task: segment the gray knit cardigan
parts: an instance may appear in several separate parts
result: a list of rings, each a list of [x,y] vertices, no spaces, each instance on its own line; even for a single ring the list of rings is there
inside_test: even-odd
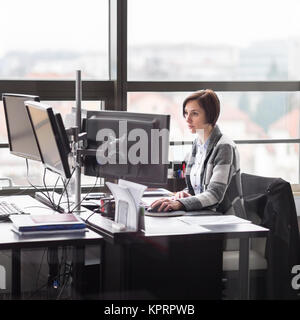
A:
[[[218,126],[216,124],[210,136],[205,158],[201,171],[200,180],[203,192],[199,194],[195,195],[190,179],[190,172],[195,160],[196,152],[196,138],[193,144],[192,151],[188,160],[186,170],[186,182],[188,192],[194,196],[179,199],[187,211],[206,209],[211,209],[226,214],[230,214],[238,216],[242,218],[246,218],[243,202],[239,158],[239,154],[234,142],[222,134]]]

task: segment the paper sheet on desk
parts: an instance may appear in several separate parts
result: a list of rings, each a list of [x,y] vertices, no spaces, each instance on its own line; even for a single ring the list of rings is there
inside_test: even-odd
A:
[[[213,216],[185,216],[178,218],[180,220],[184,222],[192,225],[196,224],[201,226],[210,225],[215,225],[234,224],[247,223],[251,223],[251,221],[243,219],[233,215],[219,215]]]
[[[153,236],[176,235],[185,234],[183,235],[191,234],[208,233],[211,231],[206,228],[199,225],[192,225],[179,220],[175,217],[169,218],[145,217],[145,236]]]
[[[127,187],[133,198],[135,201],[137,209],[138,208],[140,204],[140,202],[144,192],[147,188],[146,186],[129,181],[128,181],[120,179],[119,178],[118,185],[125,187]]]
[[[115,221],[123,224],[127,227],[136,230],[138,229],[139,207],[142,195],[146,188],[146,186],[123,180],[120,179],[118,184],[107,182],[106,183],[113,195],[115,200],[116,205],[115,212]]]

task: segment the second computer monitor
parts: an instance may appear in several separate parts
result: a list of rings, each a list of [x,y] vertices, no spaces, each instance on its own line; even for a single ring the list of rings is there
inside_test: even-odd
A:
[[[52,108],[42,103],[30,101],[26,101],[25,106],[27,110],[35,136],[42,161],[45,167],[56,173],[57,173],[66,178],[70,178],[71,176],[70,169],[68,161],[70,149],[67,143],[67,138],[65,130],[62,124],[62,121],[58,113],[56,116]]]
[[[167,183],[169,137],[170,115],[136,113],[121,111],[87,111],[87,115],[84,123],[84,129],[87,133],[87,148],[96,151],[96,155],[86,156],[84,163],[84,175],[97,176],[116,179],[121,178],[132,181],[139,182],[151,186],[163,185]]]
[[[27,113],[25,107],[24,102],[28,100],[39,101],[39,97],[37,96],[18,94],[8,93],[4,93],[2,96],[7,130],[10,153],[18,156],[37,161],[41,161],[40,155],[30,121]]]

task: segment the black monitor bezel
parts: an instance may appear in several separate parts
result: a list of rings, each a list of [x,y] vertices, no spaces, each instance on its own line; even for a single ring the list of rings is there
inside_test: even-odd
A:
[[[30,101],[26,101],[25,104],[26,109],[32,126],[40,154],[42,163],[44,164],[44,166],[53,172],[63,176],[66,178],[71,178],[71,174],[70,167],[68,161],[68,155],[65,151],[63,138],[61,137],[57,122],[56,117],[52,108],[48,106],[43,104]],[[51,165],[45,162],[44,157],[41,150],[39,141],[35,131],[29,108],[32,107],[42,110],[46,112],[48,116],[52,131],[58,150],[63,169],[63,172],[59,170]]]
[[[137,117],[142,121],[147,122],[157,118],[164,117],[165,125],[168,130],[170,129],[170,115],[157,114],[147,113],[140,113],[124,111],[107,110],[95,111],[91,111],[89,109],[83,123],[83,130],[86,131],[88,127],[88,123],[89,119],[94,117],[98,117],[102,120],[108,119],[115,118],[117,114],[119,120],[126,119],[131,116]],[[149,187],[152,186],[154,187],[167,185],[168,165],[167,163],[163,165],[163,172],[162,176],[155,176],[154,174],[152,181],[148,179],[144,179],[137,177],[136,178],[127,176],[108,174],[102,175],[100,174],[99,176],[110,179],[114,179],[121,178],[130,181],[134,182],[147,184]],[[97,170],[94,172],[89,171],[85,164],[87,164],[84,160],[84,174],[89,176],[94,175]],[[89,148],[89,142],[87,139],[87,148]],[[157,165],[152,164],[153,168]],[[90,158],[90,156],[86,156],[85,158]],[[156,123],[154,125],[156,128]],[[98,173],[101,171],[99,169]]]
[[[40,157],[33,156],[32,154],[27,153],[27,154],[17,151],[13,149],[11,136],[10,127],[8,119],[8,115],[6,97],[24,98],[24,102],[26,101],[31,101],[40,102],[40,100],[39,96],[22,94],[8,93],[3,93],[2,96],[3,105],[4,109],[5,116],[5,120],[7,131],[9,147],[10,153],[16,156],[36,161],[42,161]],[[24,109],[25,107],[24,103],[23,102]],[[34,131],[33,134],[34,136]]]
[[[69,154],[71,151],[71,149],[68,137],[63,121],[62,117],[60,113],[55,113],[55,117],[56,123],[58,127],[59,133],[61,137],[61,140],[63,144],[63,149],[66,154]]]

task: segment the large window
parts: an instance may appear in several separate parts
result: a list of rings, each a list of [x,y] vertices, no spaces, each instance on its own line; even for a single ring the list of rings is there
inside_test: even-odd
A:
[[[63,0],[43,1],[29,0],[24,2],[13,0],[9,1],[2,1],[1,6],[2,15],[0,25],[2,31],[0,50],[0,76],[2,92],[8,92],[40,95],[42,102],[46,103],[62,114],[64,120],[75,105],[75,101],[70,101],[75,95],[75,88],[61,80],[75,80],[75,70],[81,70],[81,76],[83,81],[96,80],[109,80],[109,0],[87,0],[83,2],[73,2]],[[10,177],[15,185],[28,186],[27,171],[25,160],[10,154],[8,148],[0,148],[0,177]],[[82,108],[91,109],[100,109],[101,102],[99,100],[103,86],[97,84],[93,81],[84,87],[91,101],[82,101]],[[37,186],[43,186],[43,167],[37,161],[29,161],[29,177],[31,183]],[[0,104],[0,143],[7,144],[7,135],[2,101]],[[52,185],[56,182],[57,176],[48,172],[47,177],[47,184]],[[95,178],[82,177],[82,183],[93,183]],[[44,80],[52,80],[45,86]],[[47,102],[43,95],[52,100]],[[107,93],[103,94],[107,99]],[[25,82],[20,84],[20,80]],[[71,121],[67,121],[67,126]]]
[[[300,47],[300,4],[298,0],[275,1],[263,0],[228,0],[224,1],[216,0],[163,0],[128,0],[128,80],[194,81],[211,80],[215,81],[248,80],[298,80],[300,76],[300,65],[299,61]]]
[[[254,140],[291,139],[299,138],[299,113],[300,97],[298,93],[275,92],[217,92],[221,102],[221,111],[218,123],[222,132],[239,143],[239,140]],[[265,144],[251,145],[239,144],[238,148],[241,155],[241,170],[248,173],[271,176],[279,176],[293,183],[298,183],[298,170],[299,148],[297,144]],[[192,141],[195,137],[189,132],[182,115],[182,102],[189,92],[170,92],[166,93],[160,92],[137,92],[128,94],[128,111],[171,114],[170,135],[170,141]],[[175,145],[170,148],[170,160],[183,161],[191,146]]]
[[[1,33],[0,56],[0,79],[74,79],[74,70],[82,70],[82,79],[108,79],[108,0],[88,0],[71,2],[67,0],[38,1],[34,0],[21,1],[14,0],[1,1],[1,12],[0,27]]]
[[[204,88],[213,88],[219,95],[222,107],[219,122],[221,131],[237,142],[241,155],[241,167],[243,171],[259,175],[280,176],[292,183],[299,182],[299,122],[299,118],[300,38],[300,2],[296,0],[287,0],[283,3],[266,0],[239,1],[169,0],[89,0],[75,4],[68,1],[39,2],[32,0],[23,2],[13,0],[2,3],[1,29],[5,30],[0,44],[0,87],[3,92],[27,93],[40,95],[42,101],[46,101],[65,117],[75,104],[73,82],[64,80],[75,80],[75,70],[81,69],[84,83],[83,97],[83,108],[100,109],[101,101],[110,109],[167,114],[171,115],[170,141],[192,141],[194,137],[187,130],[182,114],[182,102],[189,93]],[[10,155],[7,149],[7,139],[2,106],[0,101],[0,169],[0,176],[11,176],[17,184],[26,184],[24,161]],[[176,145],[170,147],[170,160],[182,160],[191,145]],[[40,185],[42,174],[40,168],[31,162],[30,169],[33,181]],[[49,174],[48,179],[54,181]]]
[[[221,110],[218,122],[222,128],[223,132],[235,140],[266,139],[292,139],[299,138],[299,116],[300,94],[296,92],[291,93],[285,92],[220,92],[216,91],[221,101]],[[133,112],[166,113],[171,115],[171,127],[170,140],[186,140],[191,139],[191,135],[187,129],[182,114],[182,104],[184,100],[191,92],[133,92],[128,94],[128,110]]]

